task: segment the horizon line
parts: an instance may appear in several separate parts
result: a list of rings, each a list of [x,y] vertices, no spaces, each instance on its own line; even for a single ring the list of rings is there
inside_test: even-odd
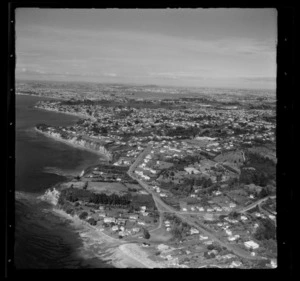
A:
[[[21,78],[23,79],[19,79],[15,78],[15,83],[20,82],[41,82],[72,83],[76,83],[95,84],[99,84],[118,85],[139,86],[139,87],[152,86],[164,88],[180,88],[185,89],[183,88],[194,89],[218,89],[239,90],[248,90],[259,91],[259,90],[275,92],[276,94],[277,88],[278,87],[272,88],[249,88],[237,87],[231,86],[233,87],[223,86],[224,87],[216,86],[185,86],[163,85],[159,85],[151,83],[149,84],[140,84],[132,82],[105,82],[85,81],[79,80],[75,81],[67,80],[51,80],[27,79]]]

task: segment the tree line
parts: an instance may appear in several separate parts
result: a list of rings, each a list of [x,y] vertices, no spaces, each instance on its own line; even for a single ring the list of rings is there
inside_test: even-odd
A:
[[[82,189],[68,188],[61,191],[61,192],[58,203],[63,204],[65,200],[71,202],[75,202],[80,200],[83,201],[95,204],[114,205],[118,205],[127,206],[131,203],[130,196],[129,194],[124,195],[120,196],[116,194],[114,194],[108,195],[104,193],[96,194],[84,189]]]

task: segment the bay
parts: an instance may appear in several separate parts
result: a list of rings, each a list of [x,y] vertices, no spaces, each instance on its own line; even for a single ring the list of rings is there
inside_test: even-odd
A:
[[[78,149],[47,137],[35,131],[34,126],[38,123],[44,123],[57,126],[65,126],[74,124],[79,118],[74,116],[36,109],[33,107],[36,103],[45,98],[17,95],[16,100],[16,114],[15,171],[15,189],[16,193],[15,210],[15,239],[14,264],[17,269],[24,268],[36,269],[49,268],[78,268],[101,267],[112,267],[98,259],[85,259],[78,255],[78,250],[82,246],[82,242],[78,234],[69,225],[67,220],[59,217],[51,212],[52,205],[37,199],[48,189],[72,176],[79,174],[86,167],[97,163],[100,156],[87,151]]]

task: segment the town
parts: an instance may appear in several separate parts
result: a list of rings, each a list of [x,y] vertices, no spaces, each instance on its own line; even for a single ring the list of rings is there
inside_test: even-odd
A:
[[[265,91],[211,89],[177,88],[99,84],[79,84],[75,87],[66,83],[56,85],[24,82],[17,85],[17,94],[47,97],[36,104],[35,109],[52,111],[79,116],[79,121],[71,127],[54,127],[48,124],[36,124],[36,130],[49,136],[101,154],[106,157],[103,162],[87,168],[72,180],[61,184],[60,205],[68,214],[76,215],[100,231],[122,242],[137,243],[143,247],[151,259],[170,267],[186,267],[275,268],[277,264],[276,215],[276,98],[274,93]]]

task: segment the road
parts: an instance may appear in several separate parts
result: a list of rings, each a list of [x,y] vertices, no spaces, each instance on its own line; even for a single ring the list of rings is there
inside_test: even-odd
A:
[[[240,213],[244,213],[249,210],[256,207],[258,205],[259,205],[264,202],[270,198],[273,199],[277,197],[275,196],[268,196],[266,197],[261,199],[253,203],[248,206],[242,208],[238,210],[235,210]]]
[[[243,258],[254,260],[260,259],[259,257],[255,257],[251,256],[247,251],[230,244],[222,241],[211,232],[196,219],[188,218],[168,205],[163,202],[150,188],[147,184],[136,177],[133,172],[136,167],[149,152],[151,150],[151,146],[148,146],[137,158],[131,166],[127,172],[130,177],[138,182],[148,193],[152,195],[153,199],[160,214],[166,212],[173,213],[183,221],[187,223],[200,231],[205,235],[209,237],[211,240],[215,241],[235,254]]]

